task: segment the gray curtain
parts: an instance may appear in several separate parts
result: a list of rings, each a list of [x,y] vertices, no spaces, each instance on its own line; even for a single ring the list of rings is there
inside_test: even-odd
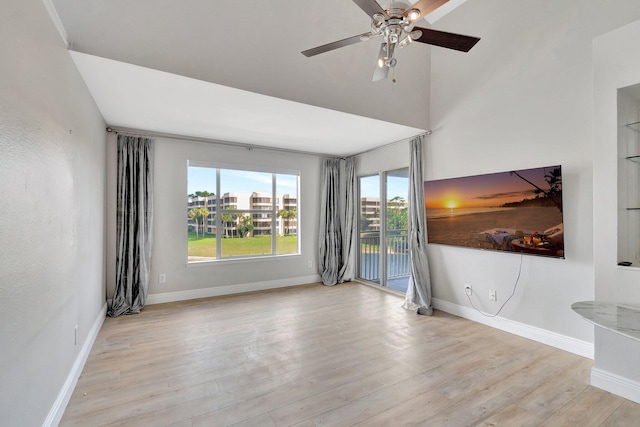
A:
[[[117,237],[116,260],[116,284],[115,293],[107,315],[114,317],[123,314],[137,314],[145,304],[149,284],[152,237],[153,207],[153,159],[152,140],[147,138],[123,135],[118,135],[117,162]]]
[[[409,213],[408,223],[409,241],[410,267],[411,273],[403,307],[407,309],[415,310],[418,314],[433,315],[431,296],[432,295],[429,269],[427,257],[427,241],[426,218],[424,196],[424,187],[422,175],[422,144],[424,136],[411,139],[410,144],[409,193],[408,197]]]
[[[318,271],[322,278],[323,285],[332,286],[338,283],[339,274],[341,266],[342,245],[340,221],[339,193],[340,185],[339,179],[340,175],[340,159],[325,159],[323,165],[322,172],[321,205],[319,235],[319,248]]]
[[[346,159],[345,170],[345,193],[343,209],[344,215],[342,225],[342,265],[339,272],[338,282],[342,283],[348,281],[355,279],[356,267],[356,247],[358,239],[357,232],[357,203],[355,167],[355,159],[351,157]]]

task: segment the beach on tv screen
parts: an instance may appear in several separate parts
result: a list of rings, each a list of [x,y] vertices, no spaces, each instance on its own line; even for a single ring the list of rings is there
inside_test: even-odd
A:
[[[560,165],[438,180],[424,181],[424,190],[428,240],[429,244],[436,244],[564,258],[564,236],[562,190],[562,170]]]

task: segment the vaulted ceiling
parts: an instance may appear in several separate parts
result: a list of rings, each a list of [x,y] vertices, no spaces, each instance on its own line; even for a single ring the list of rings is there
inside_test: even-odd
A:
[[[168,111],[159,116],[167,126],[148,130],[268,145],[273,145],[275,140],[286,140],[292,134],[299,140],[298,132],[315,133],[319,138],[314,147],[283,146],[287,148],[335,154],[348,154],[414,135],[428,128],[430,46],[417,43],[397,52],[398,65],[392,71],[388,80],[371,82],[379,47],[378,39],[308,58],[299,53],[306,49],[368,31],[371,19],[351,0],[327,0],[317,1],[285,0],[230,2],[203,0],[82,0],[51,0],[63,26],[71,50],[101,58],[75,55],[76,63],[81,56],[85,64],[79,67],[100,108],[101,100],[127,79],[127,75],[99,76],[93,73],[104,58],[141,67],[129,67],[156,77],[163,71],[162,89],[172,85],[165,76],[175,74],[175,93],[189,82],[211,82],[210,92],[189,88],[193,95],[206,92],[211,106],[215,103],[218,113],[227,107],[245,113],[250,120],[237,120],[241,123],[263,122],[270,135],[261,139],[262,129],[253,129],[253,133],[239,128],[236,135],[200,130],[189,135],[188,128],[177,126],[184,114]],[[264,102],[294,101],[284,112],[288,121],[280,124],[278,110],[269,111]],[[363,141],[356,147],[344,147],[344,139],[334,146],[323,147],[323,138],[335,140],[337,132],[347,139]],[[216,88],[242,90],[241,105],[234,105],[235,95],[217,100]],[[115,119],[102,112],[109,124],[132,127],[143,127],[133,120]],[[433,20],[465,0],[453,0],[427,18]],[[184,111],[184,106],[176,98],[167,98],[163,104]],[[335,112],[348,113],[344,120],[335,120]],[[244,90],[256,95],[254,103]],[[254,104],[262,108],[254,112]],[[119,101],[129,92],[122,92]],[[297,110],[302,112],[298,122]],[[381,0],[383,8],[389,5]]]

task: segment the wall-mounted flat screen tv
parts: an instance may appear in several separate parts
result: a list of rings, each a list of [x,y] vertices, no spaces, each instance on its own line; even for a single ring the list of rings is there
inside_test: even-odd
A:
[[[438,244],[564,258],[563,208],[562,193],[562,173],[560,165],[449,179],[425,181],[424,187],[428,240],[429,244]]]

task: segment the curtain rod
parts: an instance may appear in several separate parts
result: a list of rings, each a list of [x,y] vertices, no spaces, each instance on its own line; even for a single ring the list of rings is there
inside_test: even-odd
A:
[[[375,151],[381,149],[401,143],[408,141],[414,138],[423,136],[427,136],[432,134],[432,130],[426,130],[426,131],[416,135],[399,140],[382,145],[362,152],[353,155],[353,156],[357,156]]]
[[[327,157],[327,155],[322,153],[312,152],[290,149],[283,148],[262,146],[246,143],[235,142],[218,140],[209,138],[197,137],[159,132],[151,132],[143,130],[127,128],[119,128],[108,126],[105,131],[109,132],[120,133],[125,135],[151,137],[157,137],[169,139],[181,140],[208,143],[245,149],[251,151],[255,149],[259,149],[269,151],[275,151],[295,154],[322,157]]]
[[[335,157],[344,160],[349,157],[354,157],[403,142],[416,137],[431,135],[432,131],[428,130],[422,133],[400,140],[389,143],[358,153],[353,154],[349,156],[331,156],[323,153],[311,152],[274,147],[268,147],[236,142],[224,141],[207,138],[187,136],[160,132],[152,132],[138,129],[124,128],[126,127],[118,128],[107,125],[106,130],[109,133],[119,133],[132,136],[157,137],[180,140],[209,143],[246,149],[250,151],[254,149],[260,149],[270,151],[276,151],[295,154],[313,156],[325,158],[330,157]]]

